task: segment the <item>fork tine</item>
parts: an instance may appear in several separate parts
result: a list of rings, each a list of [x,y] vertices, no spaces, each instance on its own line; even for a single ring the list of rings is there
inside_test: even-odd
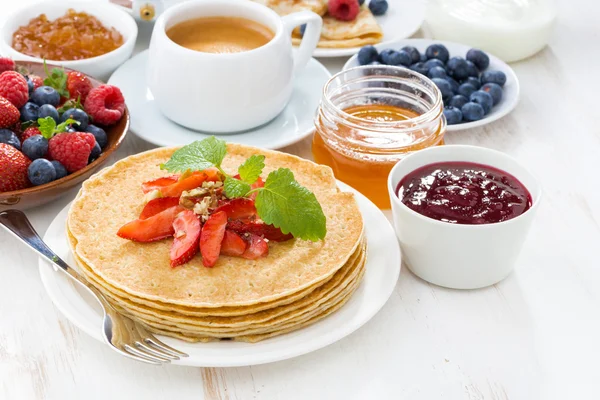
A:
[[[139,341],[138,341],[134,343],[138,348],[142,349],[148,353],[149,353],[154,356],[167,358],[171,360],[177,360],[181,359],[177,356],[172,354],[165,351],[161,351]]]
[[[189,355],[185,353],[175,349],[159,340],[153,335],[151,335],[144,339],[144,341],[148,344],[150,344],[163,351],[169,352],[173,354],[174,355],[181,357],[189,357]]]
[[[136,355],[135,355],[124,350],[123,350],[111,345],[112,348],[120,354],[128,358],[145,363],[153,365],[162,365],[162,362],[153,360],[149,358]]]
[[[122,347],[129,353],[141,358],[144,358],[151,361],[162,363],[169,363],[170,361],[169,359],[149,354],[139,349],[137,349],[127,344],[126,344]]]

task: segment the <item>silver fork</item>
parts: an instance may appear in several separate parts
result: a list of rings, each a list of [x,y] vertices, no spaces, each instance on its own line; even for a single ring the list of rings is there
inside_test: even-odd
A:
[[[164,343],[158,339],[142,325],[119,313],[110,303],[100,291],[90,284],[75,270],[53,252],[39,236],[23,212],[16,210],[0,211],[0,224],[37,253],[55,266],[55,270],[61,271],[86,290],[98,300],[104,311],[102,331],[104,339],[112,349],[125,356],[143,362],[157,365],[177,360],[188,355]]]

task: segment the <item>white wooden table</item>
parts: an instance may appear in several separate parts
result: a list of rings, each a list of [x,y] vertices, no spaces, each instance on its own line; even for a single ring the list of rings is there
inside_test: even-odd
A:
[[[600,264],[597,256],[600,245],[600,127],[598,111],[600,56],[599,3],[594,0],[559,0],[559,24],[549,47],[530,59],[513,65],[522,86],[522,97],[515,111],[500,121],[480,129],[449,134],[447,142],[482,145],[504,151],[522,160],[538,177],[543,185],[545,198],[514,273],[498,285],[477,291],[454,291],[427,284],[403,268],[396,290],[382,311],[362,329],[323,350],[287,361],[252,367],[224,369],[146,366],[123,358],[74,327],[53,307],[39,280],[37,257],[2,230],[0,234],[0,400],[50,399],[406,399],[466,399],[471,400],[600,399]],[[36,228],[43,234],[56,213],[74,197],[74,191],[59,201],[27,212]],[[131,133],[118,153],[118,158],[151,148]],[[310,158],[310,141],[306,140],[283,150]],[[30,0],[1,0],[2,15]],[[336,73],[346,60],[325,60],[326,67]]]

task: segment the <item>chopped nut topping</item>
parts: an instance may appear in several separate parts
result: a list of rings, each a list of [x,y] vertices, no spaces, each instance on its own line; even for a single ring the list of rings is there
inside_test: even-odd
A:
[[[220,181],[215,181],[217,182],[210,181],[206,181],[202,183],[202,187],[205,188],[217,188],[222,186],[224,184]]]
[[[162,196],[162,194],[160,190],[156,189],[149,192],[144,195],[144,202],[147,203],[154,199],[161,198]]]
[[[197,188],[193,189],[190,189],[192,190],[182,192],[181,197],[187,198],[200,197],[205,195],[209,193],[209,190],[208,190],[204,188]]]
[[[186,198],[182,196],[181,198],[180,196],[179,202],[180,206],[181,206],[187,209],[193,209],[195,204],[193,201],[188,198]]]
[[[175,231],[174,237],[177,238],[178,238],[186,235],[185,231],[181,230],[176,232]]]
[[[198,203],[197,203],[193,206],[193,210],[195,214],[200,215],[208,215],[209,209],[209,207],[211,203],[211,197],[207,196],[202,199],[203,200]]]

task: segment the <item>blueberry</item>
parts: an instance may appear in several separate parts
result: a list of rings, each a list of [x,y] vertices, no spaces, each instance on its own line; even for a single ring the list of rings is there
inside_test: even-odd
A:
[[[467,73],[469,77],[478,77],[479,75],[479,71],[475,64],[470,61],[466,60],[467,66]]]
[[[35,103],[40,106],[46,104],[50,104],[56,107],[60,104],[60,96],[57,91],[53,88],[48,86],[42,86],[35,89],[31,97],[31,101]]]
[[[59,123],[59,114],[56,108],[50,104],[46,104],[40,107],[39,106],[38,114],[38,118],[44,118],[49,116],[50,117],[57,123]]]
[[[306,24],[302,24],[301,26],[300,24],[299,30],[301,35],[304,36],[306,28]]]
[[[68,171],[66,169],[59,161],[53,160],[51,162],[55,169],[56,173],[56,178],[54,179],[60,179],[68,175]]]
[[[38,117],[39,107],[37,104],[31,102],[27,102],[20,110],[20,119],[22,122],[31,121],[37,121]]]
[[[49,143],[47,139],[40,135],[33,135],[24,141],[22,147],[23,152],[29,159],[33,160],[38,159],[43,157],[47,155]]]
[[[445,107],[443,113],[446,119],[448,125],[453,125],[457,124],[461,122],[463,117],[462,113],[460,109],[452,106],[447,106],[449,107]]]
[[[419,51],[415,47],[411,46],[405,46],[400,50],[407,52],[411,57],[411,64],[421,61],[421,55]]]
[[[380,65],[384,65],[378,61],[374,61],[368,64],[369,65],[375,66]]]
[[[442,97],[449,97],[453,95],[452,89],[450,83],[444,79],[438,78],[433,78],[432,80],[439,89],[441,91]]]
[[[423,53],[422,55],[421,53],[420,60],[418,61],[422,62],[426,62],[428,59],[426,55],[426,54]]]
[[[71,133],[76,132],[78,131],[73,127],[71,126],[67,128],[66,131],[67,132]]]
[[[377,16],[384,15],[386,12],[388,8],[388,2],[385,0],[371,0],[368,6],[373,15]]]
[[[106,132],[103,129],[91,124],[89,124],[86,130],[88,132],[93,134],[95,138],[97,143],[99,144],[101,148],[103,148],[107,145],[108,141]]]
[[[503,72],[499,71],[484,71],[481,76],[481,80],[482,84],[491,83],[495,83],[502,87],[503,87],[506,81],[506,76]]]
[[[469,75],[468,72],[468,66],[466,60],[461,57],[453,57],[446,62],[446,67],[449,75],[458,80],[466,79]]]
[[[469,98],[471,102],[481,105],[484,111],[484,114],[488,114],[492,108],[493,104],[493,99],[491,95],[484,91],[480,90],[471,94]]]
[[[498,104],[501,100],[503,95],[503,89],[498,85],[494,83],[486,83],[486,84],[482,86],[480,90],[486,92],[490,94],[493,100],[493,105],[494,105]]]
[[[56,171],[54,167],[51,162],[45,159],[40,158],[35,160],[29,165],[28,170],[28,176],[31,183],[35,186],[42,185],[50,182],[56,179]]]
[[[379,56],[379,61],[384,64],[389,65],[398,66],[400,65],[405,66],[409,66],[411,59],[409,54],[403,51],[399,52],[391,49],[386,49],[381,52]]]
[[[445,64],[441,61],[437,59],[431,59],[425,62],[425,66],[428,70],[434,67],[440,67],[446,69],[446,68]]]
[[[429,69],[426,67],[424,62],[420,62],[412,64],[409,68],[411,68],[410,69],[423,75],[427,75]]]
[[[433,67],[428,71],[427,76],[430,78],[440,78],[444,79],[447,77],[446,70],[440,67]]]
[[[458,93],[459,85],[459,83],[454,80],[454,79],[450,77],[446,77],[445,80],[449,82],[451,86],[452,90],[452,91],[454,94]]]
[[[369,45],[361,48],[358,53],[357,57],[360,65],[366,65],[378,59],[378,52],[374,46]]]
[[[484,115],[483,107],[479,104],[471,102],[467,102],[461,109],[463,116],[463,120],[468,121],[476,121],[482,119]]]
[[[480,71],[484,71],[489,65],[489,58],[487,54],[482,51],[478,49],[470,49],[466,55],[466,59],[472,62]]]
[[[432,44],[426,49],[426,53],[425,53],[428,59],[438,59],[444,63],[448,61],[449,57],[449,53],[447,49],[444,45],[440,44]]]
[[[465,96],[467,98],[469,98],[471,94],[477,90],[477,89],[470,84],[468,83],[464,83],[460,85],[458,89],[458,94]]]
[[[21,150],[21,144],[19,139],[16,134],[12,131],[8,129],[0,129],[0,143],[4,143],[12,146],[19,150]]]
[[[26,77],[27,82],[28,86],[28,92],[29,96],[31,96],[35,88],[34,83],[29,77]]]
[[[100,145],[99,146],[98,142],[95,142],[95,144],[90,154],[88,159],[88,163],[90,163],[94,161],[99,157],[102,152]]]
[[[469,102],[468,98],[464,96],[459,94],[460,95],[456,95],[451,98],[448,104],[453,107],[460,109],[462,108],[462,106]]]
[[[463,83],[468,83],[475,87],[477,89],[479,89],[481,87],[481,83],[478,77],[473,77],[471,76],[464,80],[463,79]]]
[[[72,119],[78,121],[79,125],[73,123],[73,128],[79,131],[84,131],[87,129],[89,122],[89,118],[87,114],[83,110],[76,108],[72,108],[67,110],[61,115],[60,120],[61,123],[66,121],[68,119]]]

